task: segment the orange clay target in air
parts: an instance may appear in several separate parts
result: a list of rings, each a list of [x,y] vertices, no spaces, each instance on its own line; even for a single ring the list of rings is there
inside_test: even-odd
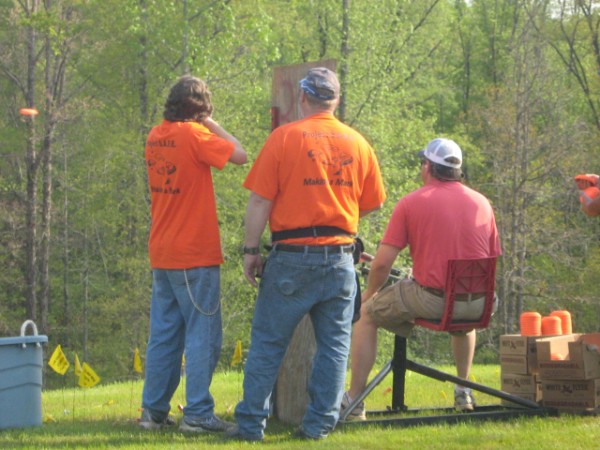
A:
[[[20,114],[24,116],[34,116],[38,114],[38,110],[34,108],[21,108],[19,111]]]

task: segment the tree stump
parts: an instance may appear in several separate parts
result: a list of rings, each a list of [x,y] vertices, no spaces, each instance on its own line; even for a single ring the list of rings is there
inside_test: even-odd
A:
[[[312,361],[316,351],[316,343],[312,323],[310,318],[307,314],[301,321],[297,327],[285,355],[278,377],[273,396],[273,404],[275,417],[286,424],[300,425],[309,401],[307,389],[308,381],[312,368]]]

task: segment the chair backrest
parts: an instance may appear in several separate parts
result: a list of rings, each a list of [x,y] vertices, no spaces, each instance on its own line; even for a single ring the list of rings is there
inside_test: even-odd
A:
[[[418,318],[414,322],[420,326],[439,331],[457,331],[487,328],[494,308],[495,288],[496,257],[489,258],[457,260],[448,260],[446,283],[444,292],[445,300],[445,307],[443,315],[440,320],[435,320]],[[453,314],[456,294],[485,293],[485,303],[481,317],[476,321],[460,320],[453,320]]]

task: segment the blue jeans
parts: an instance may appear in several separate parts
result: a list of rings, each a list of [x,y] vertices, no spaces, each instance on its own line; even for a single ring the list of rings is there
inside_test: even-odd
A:
[[[311,437],[324,437],[334,428],[339,416],[339,408],[343,391],[350,345],[351,323],[356,285],[352,255],[348,253],[295,253],[279,251],[275,249],[269,255],[260,285],[252,326],[251,342],[245,370],[243,399],[236,407],[235,415],[240,432],[245,436],[262,437],[269,412],[269,401],[282,360],[296,326],[306,314],[310,314],[315,333],[317,350],[313,360],[313,366],[308,385],[309,403],[302,422],[302,430]]]
[[[209,390],[215,368],[220,355],[222,340],[222,330],[220,300],[220,266],[212,266],[180,270],[154,269],[150,321],[150,336],[147,348],[145,380],[142,397],[142,406],[157,421],[163,420],[169,413],[171,399],[179,384],[181,375],[182,356],[185,352],[186,394],[185,418],[192,421],[210,417],[214,414],[214,401]]]

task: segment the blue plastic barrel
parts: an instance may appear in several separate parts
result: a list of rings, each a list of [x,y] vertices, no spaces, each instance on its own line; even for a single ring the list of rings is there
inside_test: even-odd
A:
[[[47,344],[47,336],[37,334],[37,328],[34,322],[29,320],[24,322],[21,328],[21,336],[0,338],[0,429],[38,426],[42,424],[42,407],[41,403],[43,352],[42,344]],[[35,334],[25,336],[26,327],[31,327]]]

